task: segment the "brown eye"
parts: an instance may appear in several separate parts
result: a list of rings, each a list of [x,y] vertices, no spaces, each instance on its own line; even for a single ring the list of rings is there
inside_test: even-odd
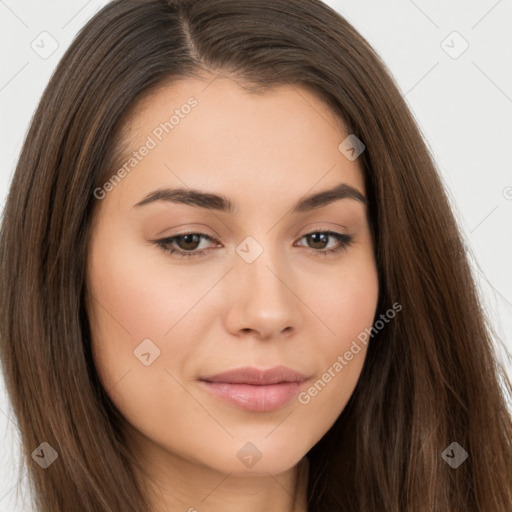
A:
[[[327,245],[329,240],[330,235],[325,233],[317,232],[316,233],[312,233],[305,236],[311,248],[320,250],[325,249],[325,245]]]
[[[181,257],[189,257],[202,256],[207,252],[209,248],[198,250],[202,240],[214,241],[207,235],[200,233],[186,233],[184,234],[175,236],[160,240],[153,241],[166,252]],[[337,253],[351,245],[354,238],[350,235],[329,231],[316,231],[304,235],[301,239],[306,239],[308,248],[311,249],[314,255],[331,255]],[[329,247],[329,243],[332,238],[338,242],[333,247]]]
[[[197,234],[188,234],[176,237],[175,236],[175,241],[179,248],[186,251],[191,251],[195,250],[200,243],[201,239],[201,235]]]
[[[312,249],[314,255],[323,255],[325,256],[337,253],[351,245],[353,241],[353,236],[345,234],[329,231],[316,231],[305,235],[300,239],[306,239],[309,248]],[[333,247],[328,247],[329,240],[333,238],[339,243]]]
[[[203,239],[212,241],[212,238],[207,235],[200,233],[185,233],[187,234],[178,235],[160,240],[155,240],[154,242],[165,251],[171,254],[175,254],[181,257],[190,257],[203,255],[208,250],[206,249],[197,250]]]

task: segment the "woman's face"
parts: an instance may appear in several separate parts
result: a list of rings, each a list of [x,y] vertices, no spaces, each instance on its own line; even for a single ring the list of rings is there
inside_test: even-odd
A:
[[[335,422],[351,396],[363,366],[367,347],[357,337],[373,324],[378,294],[378,280],[366,205],[356,194],[366,195],[359,159],[348,158],[338,147],[347,136],[338,120],[317,97],[303,88],[283,86],[261,95],[247,93],[227,77],[208,81],[186,79],[161,89],[140,103],[126,127],[126,167],[95,196],[101,198],[92,228],[88,259],[87,280],[94,361],[102,384],[127,422],[127,432],[143,459],[160,467],[187,464],[234,474],[276,474],[292,468]],[[340,191],[309,201],[305,198],[336,188]],[[151,196],[157,190],[168,192]]]

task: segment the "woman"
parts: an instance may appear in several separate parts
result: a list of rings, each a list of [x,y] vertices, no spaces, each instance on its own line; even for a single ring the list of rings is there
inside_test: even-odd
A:
[[[317,0],[121,0],[110,3],[86,25],[65,55],[44,94],[25,142],[5,209],[0,245],[1,353],[6,384],[19,424],[38,511],[77,511],[353,511],[512,510],[512,424],[506,401],[512,390],[496,356],[457,227],[436,169],[411,115],[386,68],[365,40],[339,15]]]

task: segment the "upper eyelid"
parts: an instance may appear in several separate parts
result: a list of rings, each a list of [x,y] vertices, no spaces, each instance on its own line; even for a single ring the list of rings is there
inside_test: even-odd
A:
[[[319,223],[310,223],[309,226],[313,226],[306,231],[301,237],[305,236],[312,233],[321,232],[332,232],[340,234],[348,234],[348,228],[344,225],[332,223],[326,223],[329,224],[333,224],[337,226],[337,228],[327,227],[323,226],[321,222]],[[166,237],[163,237],[159,240],[167,240],[173,238],[178,238],[182,236],[190,235],[195,234],[203,236],[213,240],[217,240],[218,234],[210,235],[199,230],[190,229],[181,233],[174,234]],[[347,231],[345,232],[339,232],[340,227],[341,228]],[[300,230],[293,236],[297,237],[301,230]]]
[[[205,238],[213,242],[220,243],[216,238],[205,233],[197,231],[190,231],[155,240],[152,242],[164,242],[170,244],[176,241],[176,239],[189,235],[198,235],[202,238]],[[337,235],[351,237],[353,236],[348,233],[341,233],[332,229],[318,229],[314,228],[314,229],[309,230],[303,234],[298,238],[299,240],[303,238],[308,235],[315,233],[326,233],[331,235],[329,236]],[[207,250],[208,249],[203,249],[200,251],[197,250],[193,251],[184,251],[186,252],[190,252],[191,254]]]

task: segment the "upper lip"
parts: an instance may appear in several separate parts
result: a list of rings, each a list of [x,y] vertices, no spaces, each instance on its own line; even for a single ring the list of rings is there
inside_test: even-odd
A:
[[[306,376],[298,372],[284,366],[278,366],[273,368],[261,370],[253,367],[246,367],[233,369],[217,374],[205,377],[201,377],[200,380],[210,382],[219,383],[240,384],[263,385],[269,385],[281,383],[299,383],[308,380]]]

